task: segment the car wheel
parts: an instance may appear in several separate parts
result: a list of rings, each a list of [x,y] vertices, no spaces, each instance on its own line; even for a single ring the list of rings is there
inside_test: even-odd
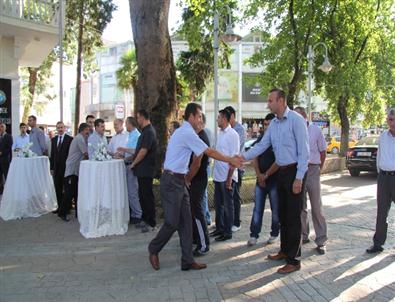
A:
[[[333,147],[335,148],[332,148],[332,152],[330,153],[334,154],[338,154],[339,153],[339,149],[337,147]]]
[[[350,169],[352,170],[349,170],[350,175],[353,177],[358,177],[360,175],[360,171],[355,169]]]

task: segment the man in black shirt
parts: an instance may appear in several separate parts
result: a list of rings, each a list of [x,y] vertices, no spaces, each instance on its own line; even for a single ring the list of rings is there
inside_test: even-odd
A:
[[[278,167],[275,163],[275,156],[272,147],[269,147],[266,151],[256,158],[254,158],[253,162],[257,177],[257,181],[255,189],[255,204],[251,221],[250,230],[250,238],[247,243],[248,246],[252,246],[256,244],[258,238],[261,231],[264,210],[267,194],[269,197],[272,216],[271,231],[269,239],[267,240],[267,244],[274,243],[278,238],[280,229],[279,216],[279,204],[277,188],[277,172]],[[265,117],[264,124],[264,131],[269,127],[271,120],[276,116],[271,113]],[[254,144],[260,141],[265,133],[263,133]]]
[[[190,168],[190,175],[192,179],[189,185],[189,190],[193,227],[193,241],[198,244],[194,252],[194,256],[201,256],[206,254],[209,250],[209,236],[205,216],[205,212],[203,202],[203,198],[208,182],[207,168],[209,163],[209,159],[207,155],[203,153],[200,157],[196,157],[193,153],[191,157]],[[204,125],[203,122],[197,132],[200,139],[208,146],[210,146],[210,142],[206,132],[204,130]]]
[[[155,175],[156,152],[157,144],[156,132],[150,121],[149,113],[143,109],[138,111],[137,118],[138,123],[141,128],[141,134],[138,140],[136,148],[135,155],[131,168],[134,172],[138,179],[138,184],[139,188],[138,190],[140,203],[142,210],[142,223],[135,226],[140,227],[142,232],[148,232],[153,229],[156,225],[155,200],[153,192],[153,179]]]

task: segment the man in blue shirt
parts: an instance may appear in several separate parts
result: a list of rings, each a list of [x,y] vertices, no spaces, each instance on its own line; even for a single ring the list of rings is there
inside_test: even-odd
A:
[[[153,268],[156,270],[160,269],[158,254],[171,238],[176,230],[179,234],[182,251],[181,266],[181,270],[198,270],[206,268],[205,264],[196,263],[193,258],[192,239],[192,223],[190,201],[187,187],[198,171],[198,165],[192,161],[192,169],[188,172],[188,167],[192,151],[195,155],[194,160],[196,162],[203,153],[218,160],[224,161],[229,163],[236,167],[240,167],[242,162],[241,158],[232,158],[224,155],[219,152],[208,147],[199,137],[196,132],[202,121],[202,117],[201,106],[195,103],[191,103],[186,106],[184,117],[184,123],[170,138],[166,152],[164,167],[164,171],[160,183],[160,192],[162,204],[164,211],[164,223],[157,235],[151,242],[148,247],[149,253],[149,260]]]
[[[138,188],[138,180],[134,173],[130,168],[134,155],[138,140],[141,134],[137,128],[137,120],[131,116],[126,118],[126,128],[128,132],[128,138],[126,148],[119,147],[117,151],[124,153],[124,157],[126,168],[127,182],[128,196],[130,211],[130,220],[131,224],[138,225],[141,221],[142,215],[142,211],[139,198]]]
[[[280,216],[281,234],[281,248],[278,254],[267,256],[271,260],[286,260],[287,264],[278,270],[278,273],[286,274],[299,270],[301,266],[299,258],[301,254],[301,213],[303,202],[303,194],[304,178],[308,167],[309,155],[309,151],[307,127],[306,123],[302,116],[288,108],[284,91],[277,89],[272,89],[269,94],[268,99],[268,108],[277,116],[271,123],[267,131],[260,142],[255,145],[252,149],[242,154],[243,160],[250,160],[258,156],[272,146],[276,158],[275,163],[279,166],[278,177],[279,212]],[[266,178],[271,175],[265,175]]]

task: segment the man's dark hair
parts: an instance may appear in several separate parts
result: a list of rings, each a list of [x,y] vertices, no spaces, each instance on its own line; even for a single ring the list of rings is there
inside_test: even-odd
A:
[[[132,125],[136,128],[138,125],[136,119],[132,116],[130,116],[126,118],[126,122]]]
[[[180,123],[177,121],[172,121],[170,124],[173,126],[174,130],[180,128]]]
[[[56,124],[56,126],[60,124],[64,124],[63,125],[65,124],[61,121],[58,121]]]
[[[272,89],[269,92],[269,93],[276,92],[277,96],[277,99],[283,98],[286,102],[286,96],[285,92],[282,89],[276,88]]]
[[[27,127],[28,126],[24,123],[20,123],[19,128],[23,127],[23,126]]]
[[[28,118],[28,119],[31,118],[35,121],[37,121],[37,117],[33,115],[30,115]]]
[[[270,113],[266,115],[264,119],[265,120],[267,121],[272,120],[275,118],[275,114],[271,113]]]
[[[138,110],[137,114],[143,117],[144,117],[144,119],[148,120],[150,119],[150,115],[147,110],[143,109],[139,109],[141,110]]]
[[[202,119],[204,126],[206,123],[206,116],[203,112],[202,114]]]
[[[236,111],[232,106],[228,106],[223,109],[228,110],[231,115],[233,114],[236,118]]]
[[[202,110],[202,108],[199,104],[195,103],[188,103],[188,105],[186,107],[184,114],[184,120],[187,121],[189,119],[190,115],[196,115],[196,114],[198,110]]]
[[[96,127],[103,123],[105,123],[103,119],[99,118],[94,121],[94,126]]]
[[[79,125],[78,132],[80,133],[85,130],[85,129],[90,128],[88,124],[86,123],[82,123]]]
[[[91,118],[95,119],[95,116],[93,115],[87,115],[86,117],[86,121]]]
[[[220,114],[224,117],[225,117],[228,122],[229,122],[231,117],[231,112],[230,114],[229,110],[225,109],[223,109],[219,111],[219,115]]]

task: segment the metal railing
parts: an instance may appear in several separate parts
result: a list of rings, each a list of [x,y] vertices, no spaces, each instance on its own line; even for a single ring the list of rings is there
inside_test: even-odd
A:
[[[58,26],[59,18],[59,2],[64,0],[0,0],[0,15],[6,16],[48,25]]]

